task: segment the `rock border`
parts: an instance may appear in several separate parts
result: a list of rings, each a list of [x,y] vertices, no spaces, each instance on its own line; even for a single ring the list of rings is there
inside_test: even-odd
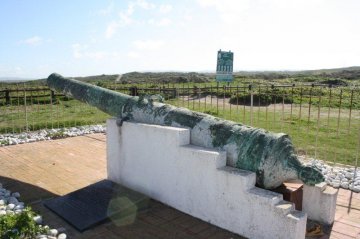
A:
[[[311,158],[306,161],[305,157],[300,156],[299,159],[306,164],[317,168],[321,171],[324,176],[326,184],[335,188],[341,188],[350,190],[359,194],[360,190],[360,169],[357,169],[354,167],[344,165],[342,166],[330,166],[324,161]]]
[[[14,145],[34,142],[41,141],[57,139],[62,138],[79,136],[88,134],[97,133],[105,133],[106,129],[104,125],[89,125],[85,126],[81,126],[68,128],[64,128],[44,129],[38,131],[18,133],[14,133],[0,134],[0,147],[11,145]]]
[[[3,186],[0,182],[0,217],[8,215],[20,214],[24,212],[25,208],[24,202],[20,201],[20,192],[12,192],[3,187]],[[34,222],[38,225],[38,227],[46,230],[48,234],[39,234],[34,237],[37,239],[66,239],[67,235],[65,233],[65,228],[51,229],[48,225],[44,225],[42,217],[43,216],[37,215],[33,217]],[[11,230],[18,230],[16,227]]]

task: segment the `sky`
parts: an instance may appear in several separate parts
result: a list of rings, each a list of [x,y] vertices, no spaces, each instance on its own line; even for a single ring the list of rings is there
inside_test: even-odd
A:
[[[152,0],[132,0],[128,1],[112,0],[0,0],[0,77],[45,78],[54,72],[67,76],[81,76],[105,74],[120,74],[133,71],[187,71],[215,72],[217,52],[220,49],[234,52],[234,71],[247,70],[296,70],[333,68],[360,65],[360,0],[193,0],[170,1]]]

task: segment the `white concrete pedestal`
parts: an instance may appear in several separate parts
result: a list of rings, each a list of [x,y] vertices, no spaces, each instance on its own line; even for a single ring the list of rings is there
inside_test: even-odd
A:
[[[308,218],[322,223],[330,225],[334,222],[335,213],[336,209],[336,203],[338,190],[335,189],[329,186],[327,186],[325,182],[318,184],[314,186],[310,186],[304,185],[303,188],[303,198],[302,211],[307,212]]]
[[[306,218],[306,213],[295,210],[292,203],[284,201],[282,195],[277,193],[255,187],[255,173],[226,166],[226,153],[190,145],[190,133],[188,129],[124,122],[121,127],[117,126],[115,119],[109,119],[107,123],[107,167],[109,179],[162,202],[181,211],[228,230],[249,238],[305,238]]]

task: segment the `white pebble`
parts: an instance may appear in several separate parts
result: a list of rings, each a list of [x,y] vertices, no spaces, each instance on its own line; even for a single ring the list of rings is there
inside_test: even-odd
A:
[[[348,189],[349,185],[349,183],[347,182],[343,182],[342,184],[341,182],[341,187],[345,189]]]
[[[11,203],[7,205],[6,209],[9,210],[13,210],[15,208],[15,204],[14,204]]]
[[[36,239],[47,239],[47,235],[44,235],[40,234],[42,235],[38,235],[37,234]]]
[[[15,206],[15,210],[24,209],[24,206],[20,204],[19,204]]]
[[[341,181],[339,180],[334,179],[336,180],[332,180],[333,183],[340,184]]]
[[[23,210],[21,209],[17,209],[19,210],[14,210],[15,215],[16,214],[18,214],[22,213]]]
[[[58,239],[66,239],[67,238],[66,234],[62,233],[60,235],[59,233]]]
[[[354,175],[354,173],[347,172],[345,175],[345,177],[349,179],[353,179]]]
[[[49,231],[49,235],[52,236],[57,236],[58,232],[56,229],[52,229],[50,230]]]
[[[339,188],[340,187],[340,183],[333,183],[332,187],[333,186],[335,188]]]
[[[14,192],[13,194],[12,192],[12,197],[19,198],[20,197],[20,193],[18,192]]]
[[[42,224],[42,218],[39,214],[38,216],[34,216],[33,219],[35,222],[35,223],[40,224]]]
[[[17,205],[18,203],[18,201],[16,197],[11,197],[8,199],[8,203],[14,204]]]

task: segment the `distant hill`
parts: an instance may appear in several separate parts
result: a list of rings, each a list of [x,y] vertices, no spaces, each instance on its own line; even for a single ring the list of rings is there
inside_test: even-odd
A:
[[[132,72],[124,74],[123,74],[119,81],[125,83],[141,83],[145,82],[152,83],[183,83],[190,82],[201,83],[210,82],[211,80],[209,76],[208,75],[194,72],[185,73],[179,72],[158,72],[160,73],[146,72],[142,73],[138,72]]]
[[[100,86],[104,84],[110,83],[111,84],[115,82],[122,84],[141,83],[169,83],[184,83],[189,82],[202,83],[211,81],[211,77],[206,74],[191,72],[187,73],[179,72],[131,72],[120,75],[104,75],[106,74],[92,76],[80,77],[69,77],[74,79],[99,85]],[[47,79],[38,79],[40,80],[29,81],[29,83],[33,83],[45,84]]]
[[[314,70],[292,71],[243,71],[235,72],[234,75],[242,77],[258,78],[262,78],[266,80],[281,79],[290,78],[319,77],[331,79],[346,80],[360,80],[360,66],[354,66],[352,67],[341,68],[325,69]]]
[[[234,76],[237,78],[260,79],[277,81],[275,80],[287,79],[291,81],[308,82],[318,82],[326,84],[345,85],[350,81],[356,80],[360,80],[360,66],[352,66],[354,67],[327,69],[296,71],[242,71],[234,72]],[[110,83],[111,85],[115,82],[122,84],[139,83],[180,83],[185,83],[190,82],[201,83],[213,81],[216,73],[177,72],[130,72],[120,75],[115,74],[109,75],[104,75],[106,74],[92,76],[80,77],[72,77],[76,79],[94,84],[101,85]],[[27,82],[27,84],[46,84],[46,79],[31,80],[22,78],[6,77],[0,77],[0,82],[8,83]]]
[[[0,77],[0,82],[11,83],[17,83],[31,80],[33,79],[28,78],[12,77]]]

